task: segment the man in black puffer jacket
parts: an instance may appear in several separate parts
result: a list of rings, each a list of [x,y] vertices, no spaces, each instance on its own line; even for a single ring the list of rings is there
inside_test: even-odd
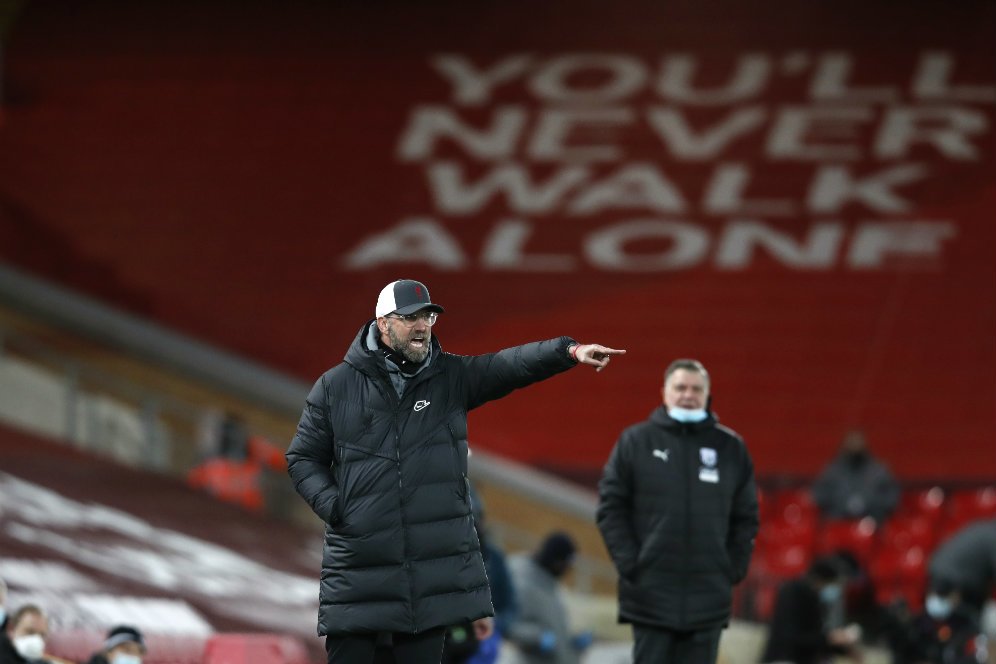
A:
[[[599,487],[598,525],[619,574],[620,621],[633,623],[635,664],[712,664],[717,660],[719,636],[730,617],[732,587],[745,577],[759,524],[758,507],[752,462],[742,439],[733,431],[720,425],[709,409],[709,375],[696,360],[676,360],[665,371],[662,404],[646,421],[625,429],[612,452]]]
[[[460,356],[444,353],[430,329],[443,309],[431,301],[424,283],[401,279],[385,286],[378,299],[375,318],[361,327],[343,362],[323,375],[309,394],[296,434],[287,452],[288,470],[297,490],[326,524],[318,628],[319,635],[325,635],[329,662],[372,662],[378,638],[390,633],[396,661],[423,664],[440,661],[445,626],[474,621],[480,639],[490,635],[493,606],[474,524],[467,480],[467,411],[581,363],[603,368],[618,351],[595,344],[582,345],[566,337],[524,345],[481,356]]]

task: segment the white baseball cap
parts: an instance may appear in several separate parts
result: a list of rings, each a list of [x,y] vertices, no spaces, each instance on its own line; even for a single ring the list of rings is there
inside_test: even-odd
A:
[[[375,314],[378,318],[393,313],[405,315],[426,309],[440,313],[445,312],[442,306],[431,302],[428,289],[424,284],[418,281],[405,279],[392,282],[387,285],[381,290],[376,305]]]

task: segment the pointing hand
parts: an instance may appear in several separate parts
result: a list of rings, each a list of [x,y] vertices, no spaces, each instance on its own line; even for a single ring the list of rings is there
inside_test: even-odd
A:
[[[600,371],[606,367],[610,361],[613,355],[621,355],[626,353],[626,351],[609,348],[598,344],[584,344],[576,347],[572,355],[579,364],[585,364],[597,367],[595,371]]]

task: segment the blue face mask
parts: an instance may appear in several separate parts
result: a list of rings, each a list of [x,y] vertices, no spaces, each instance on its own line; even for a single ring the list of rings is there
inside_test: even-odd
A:
[[[708,415],[706,409],[686,409],[675,406],[668,408],[668,415],[673,419],[679,422],[690,423],[699,422],[705,420]]]
[[[826,585],[821,588],[819,593],[821,602],[828,604],[836,602],[841,597],[841,588],[839,584],[832,584]]]
[[[948,599],[939,596],[935,594],[931,594],[926,598],[925,607],[926,611],[930,616],[936,620],[945,620],[950,616],[953,610],[952,602]]]

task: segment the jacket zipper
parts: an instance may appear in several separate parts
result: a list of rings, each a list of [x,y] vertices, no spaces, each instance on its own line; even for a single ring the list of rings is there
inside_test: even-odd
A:
[[[413,634],[418,634],[419,630],[415,619],[414,608],[413,575],[410,562],[408,558],[407,535],[408,528],[404,510],[403,493],[404,488],[401,467],[400,429],[399,419],[403,401],[403,397],[398,395],[394,388],[393,383],[388,376],[383,376],[377,384],[386,387],[386,394],[395,405],[394,416],[395,446],[398,477],[399,501],[399,509],[402,528],[402,542],[403,564],[408,582],[409,596],[409,612]],[[407,393],[409,388],[413,388],[416,383],[426,379],[430,375],[423,371],[408,384],[405,391]]]
[[[694,461],[695,455],[690,454],[688,449],[689,441],[687,435],[683,435],[684,440],[681,447],[685,454],[685,460],[686,467],[692,466],[693,475],[685,474],[685,505],[684,526],[685,532],[683,546],[681,585],[679,608],[679,625],[683,627],[686,621],[686,603],[689,549],[689,542],[691,534],[691,490],[692,482],[691,478],[694,474],[694,463],[689,463],[689,459]],[[687,434],[687,427],[682,425],[681,434]]]
[[[401,404],[400,398],[394,414],[396,458],[398,476],[399,500],[399,510],[402,528],[402,539],[403,565],[407,576],[409,593],[409,609],[413,635],[419,632],[415,619],[413,601],[413,581],[410,561],[408,560],[407,537],[408,530],[403,501],[403,492],[404,488],[402,476],[401,463],[400,435],[399,418]]]

